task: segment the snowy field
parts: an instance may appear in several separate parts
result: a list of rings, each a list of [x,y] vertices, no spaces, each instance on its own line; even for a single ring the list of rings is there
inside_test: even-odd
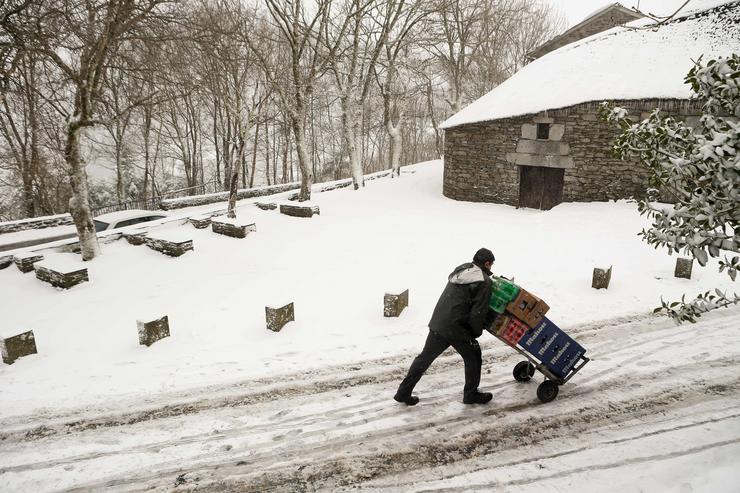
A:
[[[405,167],[401,178],[371,181],[362,192],[345,189],[313,195],[322,215],[303,220],[256,208],[252,200],[240,202],[238,216],[255,220],[258,231],[239,241],[175,221],[151,230],[151,236],[179,235],[193,240],[195,250],[175,259],[120,241],[102,245],[102,256],[87,264],[91,281],[62,292],[12,267],[0,271],[0,329],[6,336],[33,329],[40,353],[0,369],[0,491],[54,491],[72,488],[125,490],[220,487],[227,491],[338,489],[352,485],[378,491],[575,491],[584,481],[596,485],[591,491],[737,491],[740,477],[740,382],[740,309],[717,310],[697,325],[680,326],[648,314],[663,297],[675,299],[717,286],[738,290],[715,266],[695,267],[692,281],[673,278],[675,259],[642,243],[636,234],[646,224],[630,203],[562,204],[550,211],[521,210],[501,205],[458,202],[442,197],[442,164],[438,161]],[[483,245],[497,256],[493,271],[510,277],[551,304],[548,316],[581,342],[593,359],[549,405],[537,403],[533,384],[515,384],[510,373],[518,356],[485,333],[481,340],[484,352],[483,388],[495,392],[490,406],[461,405],[462,363],[456,354],[446,354],[419,385],[420,405],[410,409],[392,402],[395,387],[424,340],[428,318],[452,268],[467,260]],[[150,320],[168,314],[172,336],[148,348],[138,345],[136,319]],[[295,301],[296,320],[276,334],[265,329],[264,307]],[[383,293],[410,289],[410,305],[397,320],[382,317]],[[614,266],[609,290],[591,289],[592,268]]]

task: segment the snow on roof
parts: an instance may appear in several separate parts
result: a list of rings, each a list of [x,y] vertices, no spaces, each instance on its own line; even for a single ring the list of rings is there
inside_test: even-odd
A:
[[[690,97],[690,87],[683,82],[694,61],[702,54],[705,60],[740,52],[740,31],[736,27],[740,19],[740,1],[705,0],[702,4],[704,10],[688,12],[658,27],[641,19],[624,27],[617,27],[562,47],[534,61],[488,93],[443,122],[442,129],[466,124],[534,113],[592,101],[654,98],[685,99]]]

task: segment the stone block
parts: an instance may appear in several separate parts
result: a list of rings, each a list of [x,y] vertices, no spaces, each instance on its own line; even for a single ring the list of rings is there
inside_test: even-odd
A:
[[[536,124],[550,124],[554,123],[554,118],[550,117],[538,116],[540,117],[534,117],[533,120]]]
[[[253,223],[248,223],[236,224],[232,222],[224,222],[217,220],[213,220],[211,223],[213,232],[215,233],[237,238],[245,238],[249,232],[253,232],[256,231],[256,225]]]
[[[151,249],[172,257],[178,257],[189,251],[194,251],[192,240],[185,240],[177,241],[158,238],[152,238],[150,237],[146,239],[146,245]]]
[[[542,155],[536,154],[514,153],[506,153],[506,161],[512,164],[524,166],[532,166],[569,169],[576,167],[573,158],[568,156]]]
[[[13,262],[13,258],[12,254],[7,256],[1,256],[0,259],[0,270],[4,269],[11,265]]]
[[[35,272],[36,278],[59,288],[68,289],[80,283],[89,281],[87,268],[83,268],[67,272],[63,272],[41,265],[35,265]]]
[[[211,225],[211,217],[190,217],[189,222],[197,229],[204,229]]]
[[[17,359],[21,357],[37,353],[37,351],[33,330],[4,339],[0,338],[0,352],[3,362],[7,364],[12,364]]]
[[[301,217],[310,218],[315,214],[319,216],[320,212],[319,206],[302,206],[282,204],[280,206],[280,213],[291,216],[297,217]]]
[[[399,317],[404,308],[408,306],[408,302],[409,290],[407,289],[399,294],[392,294],[386,293],[384,296],[384,317]]]
[[[259,208],[263,210],[273,210],[277,209],[277,203],[270,203],[256,202],[255,205]]]
[[[549,140],[554,141],[561,141],[564,135],[565,129],[565,125],[561,124],[552,124],[549,130]]]
[[[608,269],[594,268],[593,273],[592,284],[592,288],[597,289],[608,289],[610,283],[612,272],[612,265]]]
[[[537,137],[537,126],[534,124],[523,124],[521,127],[521,137],[526,139],[535,140]]]
[[[560,142],[524,139],[520,139],[517,143],[516,152],[519,153],[546,155],[553,155],[564,156],[570,154],[570,148],[568,144]]]
[[[138,246],[145,244],[147,240],[145,232],[139,232],[135,233],[124,233],[123,236],[129,244]]]
[[[43,255],[33,254],[26,254],[28,255],[16,256],[14,257],[14,261],[16,266],[21,272],[26,273],[30,272],[34,270],[33,264],[44,259]]]
[[[137,325],[140,345],[145,345],[148,347],[154,343],[162,339],[170,336],[168,317],[165,315],[164,317],[148,322],[137,320]]]
[[[680,278],[691,279],[692,272],[693,266],[693,259],[679,258],[676,259],[676,264],[674,274],[675,278]]]
[[[265,307],[266,319],[266,325],[268,329],[274,332],[279,332],[288,323],[295,320],[294,317],[294,303],[291,302],[279,308]]]

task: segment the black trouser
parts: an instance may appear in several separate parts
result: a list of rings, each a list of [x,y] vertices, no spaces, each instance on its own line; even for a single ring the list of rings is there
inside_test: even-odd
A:
[[[422,351],[414,360],[406,376],[399,386],[396,396],[402,399],[410,396],[415,386],[432,363],[432,362],[451,345],[462,356],[465,366],[465,375],[464,398],[473,396],[477,391],[480,382],[482,359],[481,351],[477,341],[463,341],[449,340],[435,333],[430,330]]]

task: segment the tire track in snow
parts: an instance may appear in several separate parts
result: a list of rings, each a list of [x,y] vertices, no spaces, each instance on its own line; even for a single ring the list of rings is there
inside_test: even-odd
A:
[[[330,440],[326,443],[296,443],[297,437],[291,437],[290,450],[280,450],[279,457],[272,451],[239,457],[224,457],[209,464],[197,464],[191,468],[189,474],[199,476],[204,483],[198,487],[205,491],[306,491],[315,488],[334,488],[406,470],[441,465],[520,447],[522,436],[529,444],[555,439],[591,429],[623,422],[667,410],[687,406],[696,399],[709,400],[731,395],[740,387],[740,380],[727,385],[720,370],[715,380],[674,389],[672,384],[649,388],[653,391],[645,397],[602,403],[596,395],[586,406],[559,406],[560,413],[543,416],[533,416],[523,421],[503,425],[495,420],[473,421],[474,432],[470,432],[471,416],[461,417],[450,424],[448,416],[439,420],[381,429],[360,438],[353,436]],[[83,488],[109,488],[126,490],[130,486],[143,487],[141,477],[90,484]],[[159,472],[148,478],[147,487],[163,488],[183,470],[181,465],[164,473]],[[403,448],[409,442],[415,444],[411,449],[392,453],[383,452],[388,438],[408,437],[396,447]],[[358,440],[368,449],[375,443],[382,452],[363,454],[357,451]],[[515,405],[491,411],[513,415],[522,405]],[[434,440],[430,441],[414,434],[428,434],[438,426],[445,426],[441,433],[432,433]],[[234,475],[248,478],[229,482],[219,481],[214,478]],[[714,391],[719,380],[725,384],[719,392]],[[664,383],[668,383],[668,376],[663,376]],[[442,440],[440,435],[452,437]]]
[[[280,377],[292,385],[274,386],[274,378],[253,380],[224,387],[233,390],[264,385],[266,389],[249,392],[236,392],[224,397],[212,397],[179,403],[168,403],[157,407],[123,413],[105,414],[92,418],[86,417],[75,419],[58,417],[35,426],[14,426],[15,419],[0,421],[0,429],[13,431],[0,432],[0,442],[30,440],[97,429],[133,425],[138,423],[184,415],[191,415],[218,408],[241,407],[292,397],[317,394],[365,385],[399,381],[405,374],[408,365],[413,356],[405,355],[385,358],[363,363],[371,366],[363,370],[357,363]],[[490,370],[502,362],[519,356],[497,340],[489,340],[484,346],[484,370]],[[620,323],[624,316],[594,324],[578,326],[573,335],[584,332],[583,342],[605,335],[597,329],[607,330],[615,328],[625,330]],[[449,350],[437,359],[426,375],[439,374],[460,366],[459,355]],[[602,344],[610,344],[611,352],[644,344],[644,339],[630,344],[615,345],[611,342],[589,346],[585,343],[592,357],[595,351],[597,358]],[[659,327],[639,332],[641,336],[652,334],[676,329]],[[632,321],[628,325],[638,324],[645,320],[656,321],[656,317],[648,314],[640,316],[637,321]],[[27,416],[22,419],[22,424],[33,423],[33,416]],[[362,374],[347,377],[358,372]]]

